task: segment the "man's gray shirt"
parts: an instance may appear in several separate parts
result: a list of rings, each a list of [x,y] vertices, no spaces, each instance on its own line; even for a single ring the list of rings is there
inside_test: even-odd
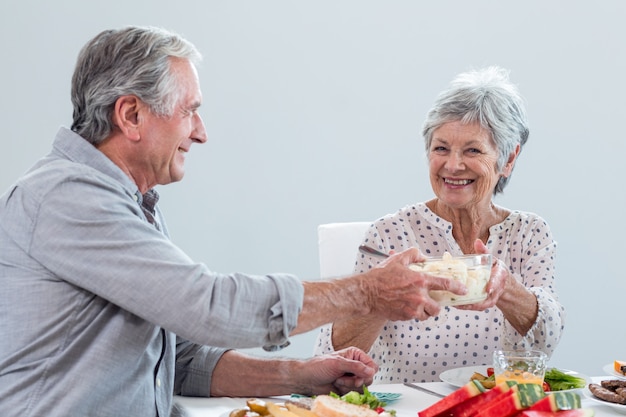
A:
[[[54,141],[52,153],[42,159],[0,197],[0,416],[167,416],[171,408],[173,394],[208,396],[213,368],[226,348],[282,345],[297,322],[303,299],[303,286],[296,277],[283,274],[256,276],[241,274],[219,274],[192,260],[168,239],[166,226],[156,204],[158,195],[152,190],[144,195],[124,172],[86,140],[62,127]]]

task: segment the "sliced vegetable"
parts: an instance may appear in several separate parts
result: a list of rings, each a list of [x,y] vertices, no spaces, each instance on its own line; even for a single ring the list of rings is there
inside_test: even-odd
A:
[[[371,409],[377,411],[379,414],[383,411],[385,411],[392,415],[396,414],[395,410],[385,410],[386,402],[380,400],[373,394],[368,390],[367,386],[363,385],[363,394],[356,391],[351,391],[341,396],[335,393],[331,392],[329,395],[335,398],[337,398],[349,403],[357,405],[367,405]]]
[[[330,396],[337,398],[352,404],[361,405],[366,405],[371,409],[375,410],[379,407],[383,407],[387,404],[385,402],[381,401],[373,394],[371,394],[367,387],[363,385],[363,394],[356,391],[351,391],[341,396],[335,393],[330,392]]]
[[[555,368],[549,368],[546,372],[544,377],[544,381],[548,383],[551,391],[559,391],[571,389],[583,388],[586,386],[586,382],[584,378],[579,377],[568,374]]]
[[[489,375],[491,376],[486,376],[480,373],[476,372],[474,372],[472,376],[471,375],[470,380],[479,381],[482,385],[484,388],[489,389],[493,388],[495,385],[495,375],[493,374]]]

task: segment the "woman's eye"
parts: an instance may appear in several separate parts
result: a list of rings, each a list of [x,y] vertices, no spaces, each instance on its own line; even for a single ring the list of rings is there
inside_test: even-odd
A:
[[[469,149],[468,150],[469,153],[478,154],[482,153],[479,149],[473,148]]]

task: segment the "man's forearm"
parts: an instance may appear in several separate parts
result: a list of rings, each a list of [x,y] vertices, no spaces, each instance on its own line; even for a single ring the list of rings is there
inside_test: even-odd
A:
[[[213,373],[210,394],[212,396],[253,397],[263,397],[288,394],[301,391],[301,387],[297,386],[293,378],[299,374],[296,369],[301,362],[293,359],[280,359],[260,357],[254,357],[232,350],[223,354]]]
[[[324,324],[332,322],[343,317],[352,317],[356,315],[364,315],[369,313],[369,303],[367,299],[368,292],[365,287],[366,278],[362,276],[354,276],[336,280],[317,282],[305,282],[303,308],[298,319],[298,325],[291,334],[294,335],[312,330]]]

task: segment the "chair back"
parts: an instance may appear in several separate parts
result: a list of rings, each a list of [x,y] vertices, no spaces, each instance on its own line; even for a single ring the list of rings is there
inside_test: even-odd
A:
[[[372,222],[344,222],[342,223],[334,223],[322,224],[318,226],[318,242],[320,269],[320,278],[323,279],[344,276],[352,274],[354,268],[359,246],[362,242],[366,232]]]

